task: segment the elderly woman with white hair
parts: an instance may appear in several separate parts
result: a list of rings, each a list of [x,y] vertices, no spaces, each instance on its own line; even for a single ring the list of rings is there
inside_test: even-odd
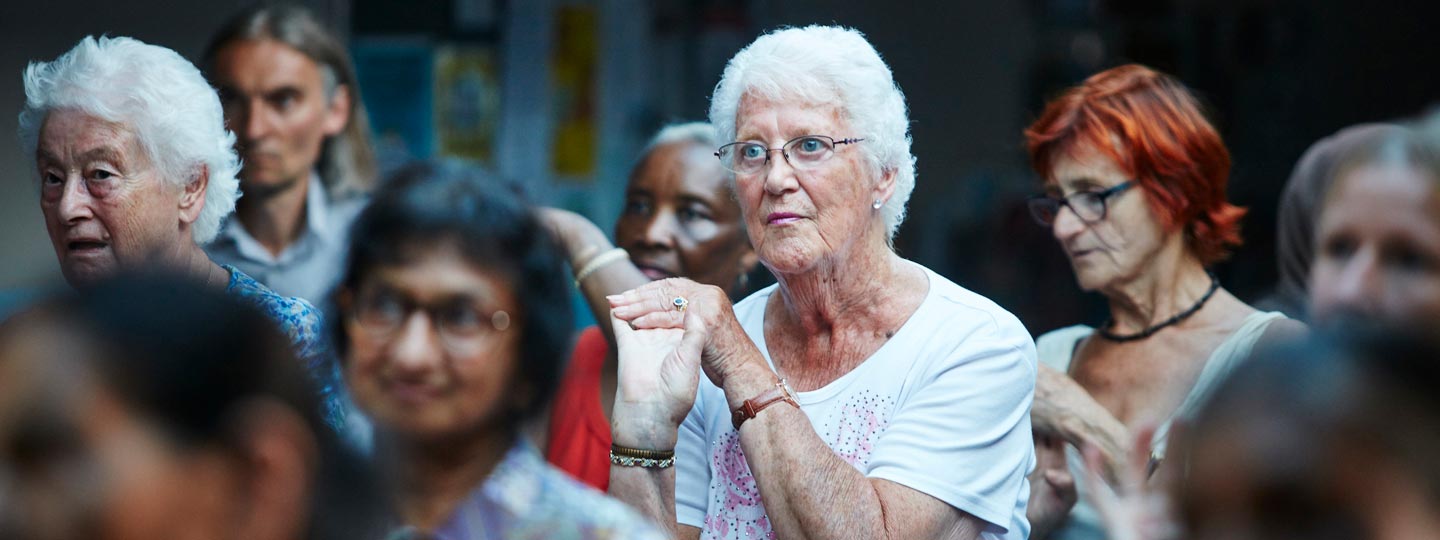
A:
[[[890,243],[915,182],[904,98],[876,50],[854,29],[813,27],[780,30],[761,37],[731,59],[713,96],[710,118],[726,141],[716,155],[733,176],[750,243],[778,282],[731,307],[723,290],[678,277],[654,282],[610,298],[620,357],[619,382],[613,413],[610,492],[644,511],[683,538],[1026,538],[1027,471],[1035,464],[1029,415],[1037,367],[1033,342],[1020,322],[998,305],[895,253]]]
[[[289,335],[298,354],[317,381],[325,398],[325,420],[338,429],[346,422],[336,369],[322,341],[320,312],[304,300],[280,296],[234,268],[213,263],[200,246],[214,238],[239,195],[237,175],[240,163],[232,147],[235,136],[226,130],[218,96],[192,64],[172,50],[124,37],[86,37],[56,61],[30,63],[23,75],[27,102],[20,114],[19,133],[25,151],[36,159],[42,214],[63,275],[72,286],[83,288],[121,270],[162,266],[192,275],[199,281],[241,297],[260,307]],[[161,306],[136,306],[140,309],[165,309]]]

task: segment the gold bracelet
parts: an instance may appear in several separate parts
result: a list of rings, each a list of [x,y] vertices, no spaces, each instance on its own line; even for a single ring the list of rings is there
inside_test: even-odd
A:
[[[628,467],[657,468],[661,469],[673,466],[675,458],[674,450],[662,451],[633,448],[612,444],[610,459],[612,464]]]
[[[583,280],[602,268],[612,263],[620,260],[629,258],[628,253],[625,249],[617,247],[597,255],[592,258],[576,272],[575,277],[576,286],[579,287]]]

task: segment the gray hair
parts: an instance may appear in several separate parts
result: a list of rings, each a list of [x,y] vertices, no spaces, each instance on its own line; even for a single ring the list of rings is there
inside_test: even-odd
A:
[[[705,122],[689,122],[683,123],[670,124],[663,127],[646,143],[639,155],[642,159],[659,146],[682,142],[692,142],[713,150],[720,146],[720,139],[714,126]]]
[[[850,28],[827,26],[808,26],[803,28],[783,28],[762,36],[736,54],[728,63],[713,94],[709,117],[722,140],[734,140],[736,136],[736,117],[741,99],[747,95],[771,99],[793,99],[812,104],[837,104],[853,129],[854,133],[824,134],[840,138],[864,138],[864,143],[858,146],[875,174],[894,173],[896,185],[894,194],[880,209],[889,237],[893,237],[904,219],[907,203],[915,185],[915,159],[910,150],[909,121],[904,95],[894,80],[890,69],[860,32]]]
[[[331,194],[337,196],[352,195],[369,191],[374,185],[377,175],[374,154],[370,139],[370,129],[353,64],[341,41],[323,26],[308,9],[293,5],[269,5],[259,4],[239,13],[218,31],[204,52],[202,64],[211,71],[216,55],[227,46],[239,40],[273,40],[295,49],[316,63],[320,69],[327,100],[333,99],[338,87],[345,86],[350,98],[347,124],[343,132],[325,139],[317,167],[322,180]]]
[[[198,178],[202,170],[209,174],[202,212],[192,227],[192,236],[197,243],[207,243],[218,233],[222,220],[232,212],[239,194],[237,174],[241,165],[233,148],[235,136],[225,129],[222,109],[217,95],[194,65],[172,50],[125,37],[86,37],[54,62],[30,62],[23,74],[26,102],[19,116],[19,136],[26,155],[36,155],[40,130],[50,110],[71,108],[106,121],[123,125],[134,134],[165,181],[181,187]]]

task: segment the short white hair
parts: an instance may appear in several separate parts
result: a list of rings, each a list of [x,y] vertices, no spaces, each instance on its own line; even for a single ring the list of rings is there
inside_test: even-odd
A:
[[[52,62],[30,62],[23,74],[26,102],[19,116],[19,135],[24,150],[33,158],[37,149],[40,129],[50,111],[69,108],[123,126],[134,134],[165,180],[181,187],[197,177],[202,167],[209,174],[202,212],[192,227],[192,236],[199,245],[214,239],[225,217],[231,213],[240,194],[237,174],[241,166],[233,147],[235,135],[225,129],[223,111],[217,95],[194,65],[172,50],[126,37],[86,37],[70,50]]]
[[[830,26],[808,26],[803,28],[782,28],[761,36],[734,56],[727,65],[712,97],[709,118],[723,141],[734,141],[736,136],[736,117],[741,99],[747,95],[772,100],[797,100],[807,104],[836,104],[852,127],[853,133],[819,134],[838,138],[864,138],[864,142],[858,145],[875,173],[893,172],[896,184],[894,193],[880,210],[891,239],[905,218],[906,206],[915,184],[915,159],[910,150],[909,120],[904,95],[894,80],[891,71],[874,48],[859,31],[849,28]]]

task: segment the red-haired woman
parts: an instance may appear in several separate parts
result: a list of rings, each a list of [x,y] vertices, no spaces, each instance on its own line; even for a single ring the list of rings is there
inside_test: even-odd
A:
[[[1075,503],[1074,479],[1083,468],[1076,447],[1095,446],[1112,467],[1125,462],[1135,434],[1145,427],[1157,428],[1150,447],[1152,466],[1162,460],[1170,423],[1195,409],[1213,385],[1266,334],[1303,332],[1304,326],[1276,312],[1260,312],[1225,291],[1207,268],[1225,257],[1229,248],[1240,244],[1239,221],[1246,211],[1225,201],[1230,155],[1190,92],[1175,79],[1139,65],[1124,65],[1095,75],[1050,102],[1036,122],[1025,133],[1032,166],[1043,179],[1045,193],[1028,201],[1034,217],[1051,231],[1067,255],[1082,290],[1100,292],[1109,302],[1110,318],[1098,327],[1075,326],[1052,331],[1036,340],[1041,369],[1032,413],[1039,463],[1031,479],[1032,493],[1029,514],[1035,538],[1105,538],[1098,517],[1085,500]]]

